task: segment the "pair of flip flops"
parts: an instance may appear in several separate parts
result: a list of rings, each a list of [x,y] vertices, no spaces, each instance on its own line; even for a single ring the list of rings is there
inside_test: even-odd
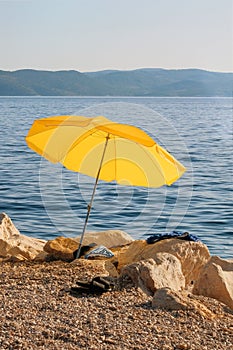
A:
[[[77,286],[78,287],[71,287],[71,291],[70,289],[71,294],[83,294],[81,293],[90,294],[101,294],[110,290],[114,287],[114,284],[110,281],[105,278],[107,277],[98,276],[96,277],[94,277],[90,282],[84,281],[80,281],[80,280],[76,282]]]

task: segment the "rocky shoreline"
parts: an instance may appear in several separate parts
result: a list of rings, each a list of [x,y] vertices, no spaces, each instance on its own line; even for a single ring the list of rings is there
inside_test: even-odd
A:
[[[90,260],[82,258],[74,260],[72,252],[77,248],[77,241],[64,237],[48,242],[21,235],[6,214],[0,215],[0,349],[97,349],[168,349],[193,349],[197,350],[230,349],[233,343],[233,262],[215,257],[211,257],[207,247],[200,242],[187,242],[176,239],[169,239],[153,244],[148,244],[142,240],[135,241],[127,234],[115,231],[92,234],[86,237],[85,245],[93,242],[104,245],[113,251],[114,257],[110,259],[97,258]],[[72,294],[72,288],[77,285],[77,280],[90,281],[97,276],[103,276],[112,281],[113,288],[102,293],[77,292]]]

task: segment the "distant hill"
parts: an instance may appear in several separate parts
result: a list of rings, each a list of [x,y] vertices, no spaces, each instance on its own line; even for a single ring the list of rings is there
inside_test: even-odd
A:
[[[130,71],[110,70],[95,72],[82,73],[73,70],[69,71],[44,71],[25,69],[12,72],[6,71],[0,71],[0,96],[100,96],[192,96],[196,97],[209,96],[221,96],[223,97],[232,96],[233,78],[233,73],[228,73],[212,72],[196,69],[187,69],[171,70],[152,68],[144,68]]]

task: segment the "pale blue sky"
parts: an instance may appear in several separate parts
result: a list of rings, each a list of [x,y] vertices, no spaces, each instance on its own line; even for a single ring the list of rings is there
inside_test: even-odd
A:
[[[215,71],[233,71],[233,62],[232,45],[233,41],[232,24],[232,0],[0,0],[0,69],[11,70],[26,68],[53,70],[65,70],[74,69],[82,72],[109,69],[133,69],[145,67],[176,68],[200,68]]]

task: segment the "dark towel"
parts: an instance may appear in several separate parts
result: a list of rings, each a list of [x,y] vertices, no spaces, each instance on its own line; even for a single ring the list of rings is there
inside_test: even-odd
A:
[[[148,244],[152,244],[161,240],[173,238],[176,238],[189,241],[196,241],[194,242],[200,241],[197,236],[191,234],[187,232],[173,231],[165,233],[157,233],[150,236],[146,239],[146,241]]]

